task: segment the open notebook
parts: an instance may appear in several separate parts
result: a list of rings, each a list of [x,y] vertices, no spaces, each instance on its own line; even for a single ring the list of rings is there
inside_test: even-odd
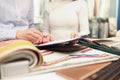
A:
[[[68,44],[69,42],[76,41],[80,39],[80,37],[76,37],[78,38],[74,38],[63,40],[59,40],[46,43],[38,45],[35,46],[42,48],[41,47],[51,46],[59,44]]]

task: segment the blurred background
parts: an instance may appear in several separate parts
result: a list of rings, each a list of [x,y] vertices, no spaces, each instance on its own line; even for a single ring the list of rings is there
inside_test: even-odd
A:
[[[118,29],[119,31],[119,7],[118,9],[119,5],[119,0],[85,0],[87,4],[88,8],[89,19],[91,34],[90,36],[93,37],[97,37],[101,38],[115,36],[116,33]],[[34,0],[34,6],[35,4],[34,9],[35,7],[34,12],[34,21],[36,26],[40,31],[42,26],[43,27],[44,27],[43,24],[44,26],[44,21],[45,7],[47,4],[51,2],[63,1],[65,0]],[[94,30],[91,29],[95,26],[102,26],[100,25],[105,26],[107,26],[106,30],[104,31],[106,32],[102,31],[100,32],[99,36],[96,32],[97,35],[92,35],[95,31],[94,32],[95,28],[94,27]],[[104,34],[100,34],[102,33],[104,32],[105,35],[104,36],[100,36]],[[104,29],[103,28],[105,29],[105,27],[102,28],[103,27],[99,27],[101,28],[100,30]]]

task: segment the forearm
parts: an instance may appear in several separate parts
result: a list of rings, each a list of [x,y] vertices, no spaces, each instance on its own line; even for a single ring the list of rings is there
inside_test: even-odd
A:
[[[8,29],[0,28],[0,41],[12,39],[15,39],[16,38],[16,34],[17,30],[13,29],[9,30],[11,29]]]
[[[15,26],[17,27],[10,25],[6,25],[0,24],[0,41],[4,40],[15,39],[16,39],[16,34],[18,30],[23,30],[28,28],[28,26]]]

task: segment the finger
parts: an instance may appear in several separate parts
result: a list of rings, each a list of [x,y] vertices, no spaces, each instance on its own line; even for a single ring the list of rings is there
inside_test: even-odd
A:
[[[33,32],[43,37],[44,35],[39,31],[35,29],[31,28],[32,32]]]
[[[30,35],[35,39],[37,39],[35,40],[41,43],[42,41],[43,36],[42,36],[39,34],[37,34],[33,32],[32,32],[28,35]]]
[[[75,33],[71,33],[71,38],[75,38]]]
[[[52,36],[47,36],[48,41],[50,42],[54,40]]]
[[[26,38],[27,40],[32,42],[35,43],[37,39],[30,35],[29,34]]]
[[[71,38],[75,38],[80,36],[76,33],[71,33]]]
[[[46,37],[43,38],[43,43],[45,43],[49,42],[48,38]]]
[[[76,33],[75,37],[79,37],[78,33],[77,35]]]

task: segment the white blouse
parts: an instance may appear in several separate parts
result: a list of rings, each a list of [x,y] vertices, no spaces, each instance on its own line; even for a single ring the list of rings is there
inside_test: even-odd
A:
[[[78,33],[81,36],[86,35],[90,33],[89,30],[88,15],[88,10],[86,2],[83,0],[78,0],[76,1],[64,1],[52,2],[46,6],[45,11],[45,20],[43,32],[45,34],[52,34],[55,38],[57,40],[62,39],[66,39],[70,38],[70,34],[74,32]]]

